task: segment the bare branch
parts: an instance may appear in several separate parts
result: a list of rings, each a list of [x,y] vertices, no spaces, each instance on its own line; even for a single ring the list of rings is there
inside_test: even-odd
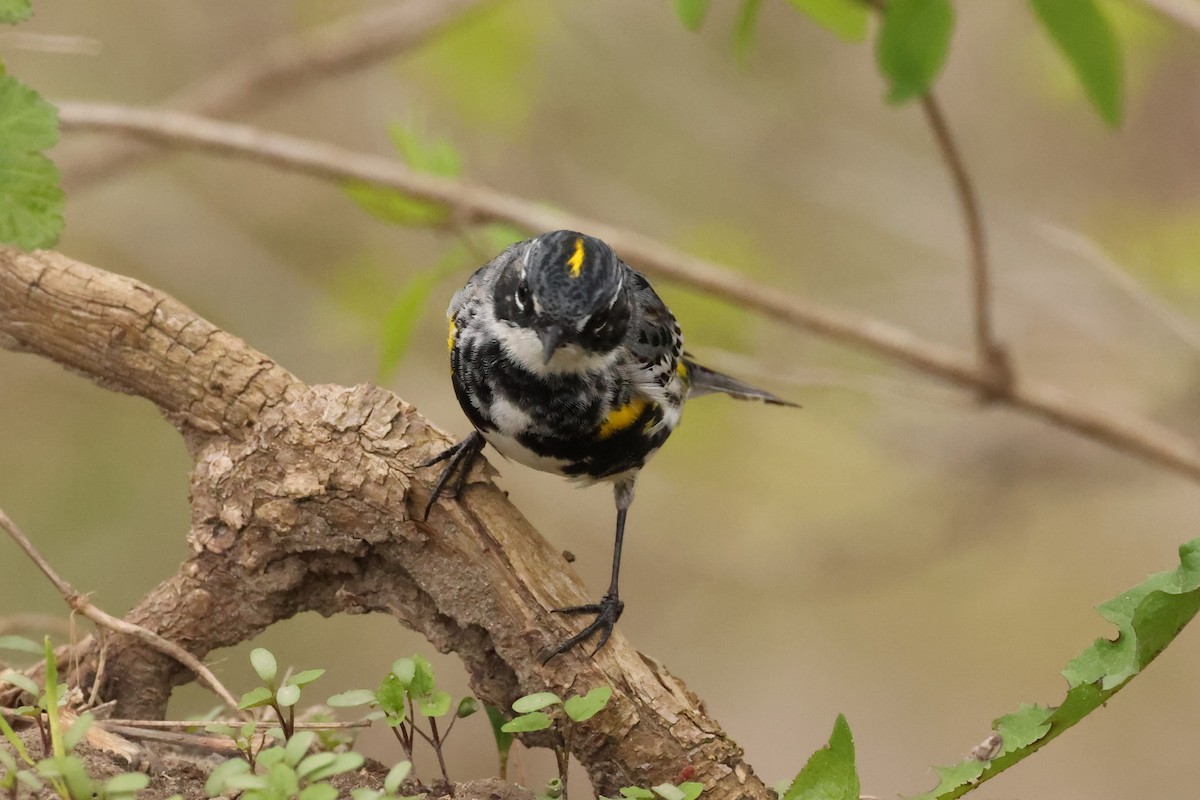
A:
[[[975,359],[962,351],[923,339],[891,323],[820,304],[776,288],[757,283],[718,265],[680,252],[641,234],[593,220],[561,212],[481,185],[418,173],[398,162],[321,143],[176,112],[97,104],[65,103],[59,104],[64,130],[115,130],[151,142],[236,156],[338,182],[358,180],[400,190],[416,198],[448,205],[460,219],[479,222],[500,221],[533,231],[568,229],[584,230],[607,241],[626,259],[647,273],[678,282],[833,341],[865,351],[968,390],[995,393],[993,398],[1025,413],[1196,480],[1200,480],[1200,449],[1189,438],[1141,417],[1105,409],[1053,386],[1024,379],[999,386],[992,375],[981,373]]]
[[[945,116],[932,92],[921,95],[921,106],[952,179],[962,212],[968,240],[972,287],[972,302],[975,342],[981,376],[986,376],[993,385],[980,393],[982,397],[989,400],[1006,394],[1008,386],[1013,380],[1006,353],[996,340],[993,321],[989,267],[983,223],[978,198]]]
[[[586,602],[584,586],[560,552],[537,534],[479,468],[460,501],[440,501],[426,522],[421,518],[433,475],[417,466],[448,441],[427,420],[393,394],[377,387],[306,386],[271,360],[151,287],[45,251],[28,254],[0,247],[0,345],[47,356],[104,384],[153,399],[185,435],[192,455],[190,558],[130,611],[126,619],[183,645],[196,657],[251,639],[268,626],[299,613],[386,613],[425,636],[437,649],[460,655],[478,697],[501,708],[533,690],[579,695],[598,685],[614,687],[611,704],[591,721],[573,749],[600,792],[670,780],[688,763],[714,796],[769,800],[774,796],[743,761],[741,751],[679,680],[633,649],[618,630],[600,654],[567,653],[543,665],[540,655],[571,632],[573,624],[549,610]],[[173,686],[191,679],[190,673],[140,640],[111,636],[103,698],[116,701],[114,713],[124,717],[162,717]]]
[[[237,710],[238,702],[208,668],[190,653],[178,645],[147,629],[112,616],[93,604],[61,577],[5,512],[0,508],[0,526],[54,585],[72,610],[82,614],[96,624],[112,631],[134,637],[159,652],[169,656],[188,668],[232,709]]]
[[[486,4],[484,0],[411,0],[390,4],[339,20],[322,29],[283,37],[176,93],[164,103],[174,108],[212,116],[229,116],[262,108],[311,83],[354,70],[421,45],[472,10]],[[114,175],[154,154],[155,150],[130,142],[118,142],[60,153],[57,158],[66,188],[76,190]]]

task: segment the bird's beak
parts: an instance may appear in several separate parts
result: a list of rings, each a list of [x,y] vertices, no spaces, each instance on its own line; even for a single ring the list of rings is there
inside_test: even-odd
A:
[[[565,331],[561,326],[555,325],[551,325],[538,331],[538,335],[543,347],[543,363],[548,364],[558,346],[560,345],[565,336]]]

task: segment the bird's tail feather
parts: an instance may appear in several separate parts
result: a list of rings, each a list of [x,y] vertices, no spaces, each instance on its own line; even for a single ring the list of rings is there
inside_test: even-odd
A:
[[[696,396],[718,392],[727,394],[739,400],[756,400],[783,406],[799,407],[799,404],[783,399],[767,391],[753,386],[727,375],[705,367],[685,357],[683,361],[686,368],[690,386],[689,395]]]

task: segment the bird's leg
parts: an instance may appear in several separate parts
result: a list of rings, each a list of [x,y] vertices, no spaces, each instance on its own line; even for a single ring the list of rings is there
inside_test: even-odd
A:
[[[613,629],[624,609],[624,603],[619,599],[618,583],[626,516],[633,497],[633,481],[617,483],[615,490],[617,513],[611,580],[607,591],[598,603],[558,609],[554,613],[571,614],[596,614],[595,618],[581,631],[555,647],[543,659],[543,664],[559,654],[569,651],[598,632],[600,636],[592,655],[599,651],[609,639]]]
[[[477,429],[461,441],[449,447],[435,456],[418,465],[418,468],[426,468],[445,460],[450,461],[440,475],[431,493],[423,518],[427,520],[431,508],[443,491],[451,477],[458,472],[452,488],[452,497],[458,497],[464,485],[471,469],[486,443],[481,433]]]

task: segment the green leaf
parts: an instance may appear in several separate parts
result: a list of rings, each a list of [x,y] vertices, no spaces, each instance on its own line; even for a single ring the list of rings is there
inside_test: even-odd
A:
[[[461,159],[452,144],[446,140],[433,139],[418,131],[415,124],[406,125],[400,122],[391,122],[388,127],[389,137],[399,156],[412,168],[419,171],[443,177],[456,177],[461,174]]]
[[[122,773],[107,780],[104,785],[105,792],[112,794],[130,794],[144,789],[149,785],[150,779],[148,775],[141,773]]]
[[[506,723],[505,715],[499,708],[489,705],[484,705],[495,740],[499,764],[499,774],[502,779],[507,778],[507,764],[514,738],[513,734],[504,731],[503,727]]]
[[[392,224],[421,227],[439,224],[448,220],[450,216],[450,207],[431,201],[414,198],[395,189],[376,185],[368,182],[354,180],[343,183],[343,191],[366,212],[380,220]]]
[[[64,733],[63,743],[66,751],[69,752],[73,750],[85,736],[88,730],[95,723],[95,718],[90,712],[86,712],[78,717]]]
[[[338,796],[338,792],[337,788],[327,783],[317,783],[305,787],[298,795],[298,800],[335,800]]]
[[[324,780],[335,775],[354,771],[362,767],[364,760],[362,754],[352,751],[334,755],[336,756],[332,762],[308,774],[308,781]]]
[[[278,669],[276,657],[268,650],[264,648],[254,648],[250,654],[250,660],[253,668],[261,680],[266,684],[273,685],[277,676]]]
[[[761,10],[762,0],[742,0],[735,19],[732,36],[732,41],[734,56],[739,63],[744,63],[753,47],[759,14]]]
[[[65,764],[69,759],[62,757],[66,755],[62,740],[61,721],[59,710],[60,687],[58,683],[58,668],[57,661],[50,638],[46,636],[43,641],[45,664],[45,681],[44,706],[50,730],[50,736],[53,754]]]
[[[563,701],[555,694],[550,692],[540,692],[518,698],[512,705],[512,709],[518,713],[526,713],[540,710],[544,708],[559,704]]]
[[[702,24],[708,10],[711,0],[675,0],[675,9],[677,15],[685,27],[693,31],[698,30]]]
[[[30,0],[0,0],[0,23],[9,24],[14,24],[27,20],[32,14],[32,9]]]
[[[608,686],[600,686],[592,689],[585,696],[568,698],[564,704],[564,709],[568,717],[577,722],[584,722],[592,717],[607,705],[613,694],[612,688]]]
[[[945,61],[954,24],[954,15],[949,0],[890,0],[885,7],[876,50],[877,63],[890,85],[886,100],[893,103],[899,103],[927,93]]]
[[[0,649],[19,651],[36,655],[42,655],[42,646],[34,641],[24,637],[13,635],[7,635],[5,636],[0,636]]]
[[[828,745],[814,753],[783,796],[781,800],[857,800],[860,796],[860,784],[855,767],[855,749],[850,729],[843,715],[838,715]]]
[[[385,791],[389,794],[395,794],[403,783],[408,777],[412,769],[412,764],[410,760],[405,760],[398,763],[390,769],[385,778],[384,785]]]
[[[619,791],[622,796],[631,800],[653,800],[655,795],[651,790],[640,787],[632,786],[619,789]]]
[[[284,747],[284,762],[294,767],[301,762],[311,749],[317,738],[317,732],[310,730],[296,732]]]
[[[33,680],[22,674],[9,670],[0,673],[0,683],[8,683],[18,687],[35,698],[39,697],[40,693],[40,689]]]
[[[685,796],[682,790],[674,784],[668,783],[664,783],[656,786],[651,787],[652,791],[664,800],[684,800]]]
[[[58,143],[59,133],[56,109],[36,92],[10,76],[0,77],[0,153],[30,153],[47,149]]]
[[[702,792],[704,787],[703,783],[692,781],[679,784],[678,788],[683,792],[684,800],[696,800]]]
[[[243,695],[238,706],[239,710],[245,710],[270,704],[274,697],[273,692],[267,687],[258,687]]]
[[[261,769],[270,767],[276,764],[280,764],[284,762],[286,758],[286,750],[282,747],[274,746],[260,751],[256,758],[256,766]]]
[[[279,688],[275,695],[276,703],[280,706],[286,708],[294,706],[299,701],[301,694],[301,689],[298,685],[289,684]]]
[[[418,701],[418,707],[419,713],[427,717],[441,717],[448,713],[452,702],[452,698],[450,694],[443,690],[436,690],[426,697],[422,698]]]
[[[1003,741],[1002,750],[987,764],[971,758],[954,766],[938,768],[938,786],[913,800],[949,800],[957,798],[1032,754],[1100,707],[1147,666],[1200,610],[1200,538],[1180,546],[1180,566],[1175,570],[1150,576],[1146,581],[1098,607],[1102,616],[1119,628],[1116,639],[1100,639],[1068,664],[1062,673],[1069,683],[1066,697],[1056,709],[1029,704],[995,721],[993,727]]]
[[[387,795],[386,791],[372,789],[365,787],[357,787],[351,790],[351,794],[352,800],[383,800]]]
[[[408,685],[409,693],[418,698],[427,696],[435,689],[435,681],[433,669],[431,663],[421,655],[414,655],[411,660],[415,666],[412,678]]]
[[[354,689],[334,695],[328,698],[326,704],[332,707],[353,707],[373,704],[377,702],[376,694],[370,690],[362,689]]]
[[[390,716],[404,718],[406,711],[407,690],[401,679],[393,673],[389,673],[383,680],[376,696],[381,709]]]
[[[249,790],[256,791],[266,790],[269,784],[266,776],[249,773],[240,773],[229,776],[225,781],[225,789],[240,792]]]
[[[383,332],[379,364],[379,376],[389,380],[408,351],[420,319],[420,314],[427,304],[442,274],[438,271],[427,271],[413,276],[404,286],[394,300],[383,321]]]
[[[860,42],[865,40],[868,26],[869,6],[861,0],[788,0],[789,3],[821,25],[847,41]]]
[[[205,793],[212,798],[224,793],[227,779],[235,775],[250,772],[250,765],[246,761],[239,758],[234,758],[220,764],[212,770],[205,784]]]
[[[0,715],[0,732],[18,754],[24,762],[32,766],[34,763],[23,743],[3,715]]]
[[[298,672],[287,680],[287,684],[303,687],[315,681],[325,674],[325,669],[311,669]]]
[[[468,717],[478,712],[479,704],[476,698],[472,697],[463,697],[460,701],[456,709],[455,715],[459,718],[463,718]]]
[[[52,246],[63,228],[62,216],[64,197],[59,184],[59,171],[53,163],[38,151],[51,147],[58,139],[57,110],[35,92],[8,75],[0,78],[0,241],[14,243],[25,249]]]
[[[392,666],[392,674],[396,676],[406,689],[413,682],[416,671],[416,665],[413,659],[409,658],[402,658],[395,661]]]
[[[312,773],[326,768],[333,764],[338,754],[330,752],[320,752],[307,756],[301,760],[296,768],[297,776],[301,779],[305,779]]]
[[[519,733],[543,730],[551,726],[551,720],[546,714],[540,711],[536,711],[515,718],[504,724],[501,730],[507,733]]]
[[[1069,62],[1083,85],[1090,100],[1103,120],[1113,127],[1117,127],[1122,119],[1123,65],[1120,50],[1112,28],[1095,0],[1030,0],[1035,14]]]

